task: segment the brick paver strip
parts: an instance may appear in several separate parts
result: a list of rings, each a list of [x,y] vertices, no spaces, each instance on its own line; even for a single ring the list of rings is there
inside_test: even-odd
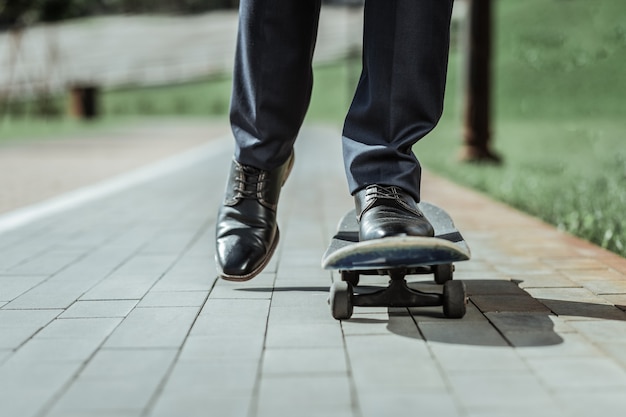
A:
[[[269,267],[253,281],[239,284],[216,280],[213,239],[215,217],[231,155],[228,149],[162,176],[0,234],[0,309],[0,415],[39,416],[206,416],[378,416],[389,413],[407,415],[420,410],[432,416],[587,416],[593,409],[618,415],[626,406],[626,311],[626,260],[559,231],[536,219],[426,172],[422,197],[448,209],[473,250],[473,261],[458,264],[456,278],[466,281],[471,301],[465,319],[445,320],[439,308],[405,309],[357,308],[352,320],[340,323],[331,317],[326,300],[328,288],[337,275],[321,269],[319,260],[341,216],[353,204],[346,191],[337,130],[308,126],[297,143],[297,165],[284,190],[280,210],[281,243]],[[369,285],[384,284],[385,278],[365,277]]]

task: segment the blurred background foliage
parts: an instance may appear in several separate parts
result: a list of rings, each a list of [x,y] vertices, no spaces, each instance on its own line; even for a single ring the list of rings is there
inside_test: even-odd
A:
[[[170,14],[190,14],[228,8],[237,8],[239,0],[0,0],[0,28],[7,28],[17,25],[23,25],[41,22],[55,22],[75,18],[109,14],[165,13]]]

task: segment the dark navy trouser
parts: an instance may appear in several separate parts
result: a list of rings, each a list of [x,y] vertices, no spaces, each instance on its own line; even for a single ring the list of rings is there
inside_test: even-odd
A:
[[[343,129],[343,154],[349,189],[353,193],[370,184],[396,185],[410,193],[419,201],[421,166],[412,151],[412,146],[434,128],[442,114],[448,58],[450,20],[453,0],[365,0],[363,67],[361,77]],[[230,120],[236,143],[235,158],[241,163],[269,170],[281,165],[289,156],[309,104],[313,79],[311,64],[317,34],[320,0],[241,0]]]

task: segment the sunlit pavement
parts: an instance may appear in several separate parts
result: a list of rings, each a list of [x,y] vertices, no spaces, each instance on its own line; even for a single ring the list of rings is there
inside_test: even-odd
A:
[[[47,137],[36,139],[5,141],[0,142],[0,165],[6,175],[0,175],[0,215],[85,186],[89,186],[95,183],[203,144],[215,137],[226,135],[230,130],[226,118],[212,120],[187,118],[179,119],[154,118],[132,122],[120,122],[117,126],[99,127],[62,137]]]
[[[216,279],[213,240],[216,209],[221,198],[232,151],[230,138],[216,139],[199,148],[55,200],[57,205],[41,203],[20,222],[5,214],[0,221],[0,416],[378,416],[387,415],[469,416],[566,416],[621,415],[626,406],[626,260],[568,235],[486,197],[429,174],[424,177],[423,199],[446,207],[473,250],[473,260],[457,264],[455,279],[466,282],[470,298],[467,315],[461,320],[444,319],[439,308],[415,309],[356,308],[351,320],[340,322],[332,319],[327,302],[329,285],[339,277],[320,268],[320,259],[341,215],[351,207],[341,163],[339,132],[318,127],[305,128],[297,145],[295,169],[285,187],[279,211],[281,242],[273,260],[262,274],[250,282],[237,284]],[[369,277],[365,283],[384,283],[384,278]]]

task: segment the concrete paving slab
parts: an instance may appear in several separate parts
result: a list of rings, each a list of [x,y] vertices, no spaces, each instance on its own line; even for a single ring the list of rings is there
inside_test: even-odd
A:
[[[534,344],[528,343],[523,346],[513,345],[520,348],[517,351],[520,356],[529,358],[536,357],[544,358],[555,357],[576,357],[580,356],[595,357],[602,357],[599,347],[589,339],[577,332],[568,333],[566,332],[558,332],[557,335],[561,340],[557,343],[536,343]],[[513,341],[516,338],[512,337]]]
[[[258,401],[256,407],[256,414],[260,416],[284,416],[305,413],[311,416],[325,416],[328,412],[332,415],[351,415],[352,405],[349,380],[348,376],[320,376],[308,375],[306,376],[274,377],[265,377],[261,381]]]
[[[0,349],[15,349],[17,348],[48,325],[53,322],[56,317],[63,312],[60,310],[49,309],[33,310],[13,310],[7,309],[5,305],[0,312]]]
[[[345,351],[343,347],[333,348],[309,348],[266,349],[264,353],[262,372],[263,377],[276,376],[299,375],[335,374],[347,375],[348,370],[347,365]]]
[[[530,288],[573,288],[582,286],[564,275],[555,273],[554,274],[540,275],[510,275],[510,279],[518,284],[519,287],[523,289]]]
[[[103,341],[96,338],[84,338],[78,339],[69,338],[54,339],[34,338],[29,340],[15,352],[11,352],[10,358],[11,362],[20,362],[27,366],[37,366],[41,362],[67,362],[82,363],[88,361],[93,354],[98,350]]]
[[[96,300],[116,300],[120,299],[137,300],[142,299],[157,281],[159,278],[160,274],[142,275],[135,275],[119,274],[117,275],[108,277],[84,293],[80,298],[81,301]]]
[[[328,324],[328,312],[327,303],[324,301],[325,308],[311,307],[304,309],[295,309],[292,307],[272,307],[270,311],[268,324],[272,326],[280,324],[289,325],[298,325],[306,327],[310,324]]]
[[[128,349],[117,349],[104,348],[99,350],[86,367],[81,372],[81,378],[96,379],[113,379],[131,377],[140,377],[144,378],[153,376],[164,375],[176,357],[178,351],[175,349],[152,349],[148,350]]]
[[[212,335],[208,336],[197,336],[191,335],[186,341],[181,351],[180,360],[182,362],[190,361],[195,362],[219,363],[227,361],[232,362],[251,361],[258,365],[263,354],[264,344],[264,340],[263,335],[249,335],[245,333],[238,335],[227,334],[226,335],[216,332]]]
[[[104,300],[82,301],[77,301],[64,311],[59,317],[62,318],[99,318],[126,317],[137,304],[137,300]]]
[[[444,316],[442,307],[413,307],[406,309],[408,313],[413,316],[414,320],[418,323],[433,322],[446,321],[444,322],[450,321]],[[484,314],[475,306],[473,302],[469,302],[466,306],[466,313],[462,320],[464,322],[486,322],[487,320]],[[398,314],[397,310],[390,309],[390,314]]]
[[[626,321],[612,320],[604,320],[598,319],[596,320],[572,321],[569,323],[575,330],[584,336],[595,342],[597,342],[601,345],[608,342],[617,343],[626,342]]]
[[[460,410],[454,395],[445,389],[420,389],[409,394],[400,392],[383,392],[379,394],[367,395],[359,397],[361,415],[372,417],[386,415],[402,415],[409,410],[420,415],[453,417],[465,415]]]
[[[72,305],[79,297],[91,288],[94,284],[91,280],[77,281],[63,281],[58,278],[52,278],[33,288],[7,304],[7,309],[36,309],[40,308],[47,309],[65,309]]]
[[[8,275],[0,275],[0,285],[2,289],[2,293],[0,293],[1,302],[8,302],[18,297],[27,291],[33,288],[47,279],[49,275],[45,275],[28,275],[24,276]]]
[[[0,349],[0,366],[13,354],[13,350],[9,349]]]
[[[595,294],[602,295],[609,295],[626,294],[626,281],[622,280],[594,280],[592,281],[582,281],[581,284],[586,288],[590,290]]]
[[[349,336],[368,335],[386,335],[389,333],[387,329],[388,321],[387,314],[384,312],[381,312],[373,314],[362,313],[357,315],[353,315],[353,319],[342,322],[342,328],[344,336],[349,337]]]
[[[620,393],[621,389],[579,389],[575,390],[563,391],[555,393],[555,395],[566,410],[568,415],[580,417],[591,414],[606,415],[618,415],[622,413],[626,403],[626,399]]]
[[[112,348],[178,348],[182,345],[196,318],[199,310],[197,307],[167,307],[165,308],[137,308],[129,314],[106,342],[105,347]]]
[[[476,295],[472,297],[472,301],[483,313],[496,312],[528,312],[549,313],[550,309],[535,299],[527,295],[515,295],[500,294],[496,295]]]
[[[202,307],[204,304],[208,296],[208,291],[151,291],[146,294],[137,306],[138,308],[157,307]]]
[[[118,410],[129,410],[138,414],[147,406],[159,380],[152,379],[139,381],[132,378],[125,378],[120,380],[109,381],[105,380],[78,380],[65,392],[63,396],[51,409],[52,414],[76,413],[74,414],[95,412],[106,413],[115,416]]]
[[[341,327],[338,323],[309,323],[306,327],[299,324],[279,324],[281,323],[270,326],[267,331],[266,342],[266,348],[293,348],[314,347],[318,348],[339,347],[343,346]]]
[[[55,408],[45,415],[49,417],[107,417],[114,415],[117,417],[139,417],[143,414],[143,410],[124,410],[116,409],[118,410],[83,409],[70,410],[61,408]]]
[[[478,373],[500,371],[514,373],[529,371],[527,365],[516,349],[506,346],[499,347],[495,346],[474,346],[460,345],[437,342],[429,342],[428,345],[436,361],[447,374],[458,373]]]
[[[611,359],[597,356],[575,356],[573,357],[543,357],[527,358],[527,362],[534,372],[550,390],[555,391],[571,389],[588,389],[595,390],[624,388],[626,381],[625,371]]]
[[[623,311],[626,311],[626,294],[610,294],[606,295],[602,295],[602,298],[612,304],[616,307]]]
[[[41,339],[92,339],[102,341],[112,333],[122,321],[122,318],[84,318],[62,319],[59,318],[50,323],[34,337]]]
[[[63,250],[54,250],[48,251],[34,258],[32,258],[14,267],[7,271],[13,275],[25,275],[44,274],[49,276],[57,273],[79,259],[85,254],[82,251],[74,252]]]
[[[191,417],[207,417],[207,410],[209,410],[217,415],[227,417],[236,417],[249,415],[250,404],[249,403],[250,392],[242,388],[238,392],[231,395],[227,395],[223,392],[219,395],[211,395],[211,391],[208,391],[206,386],[202,384],[191,385],[186,383],[185,386],[175,390],[166,387],[151,410],[149,415],[155,417],[168,417],[180,414]]]
[[[70,362],[42,362],[37,364],[20,362],[9,362],[3,363],[0,375],[0,415],[13,416],[34,416],[44,414],[49,411],[49,405],[63,390],[76,374],[82,365],[80,361]]]
[[[478,322],[470,321],[468,322],[456,321],[452,323],[448,322],[424,322],[419,324],[419,328],[425,339],[429,341],[438,342],[468,345],[491,346],[507,346],[508,344],[501,334],[488,322]]]
[[[514,373],[498,371],[492,372],[483,372],[479,374],[455,374],[449,375],[449,381],[452,389],[459,399],[464,408],[476,410],[490,408],[498,408],[503,412],[509,410],[524,409],[528,415],[534,415],[535,410],[558,408],[558,404],[544,387],[537,383],[537,379],[529,372],[525,373]]]

